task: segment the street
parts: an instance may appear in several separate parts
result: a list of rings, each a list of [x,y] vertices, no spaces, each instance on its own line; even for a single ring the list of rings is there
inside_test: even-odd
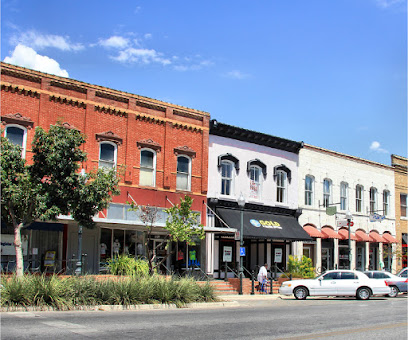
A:
[[[132,311],[108,312],[104,311],[92,312],[79,311],[71,312],[9,312],[1,314],[1,339],[148,339],[241,339],[342,339],[407,339],[407,298],[405,294],[395,298],[373,298],[367,301],[360,301],[353,298],[309,298],[304,301],[297,301],[290,297],[272,300],[255,300],[250,298],[239,301],[239,306],[218,308],[194,309],[187,308],[166,310]]]

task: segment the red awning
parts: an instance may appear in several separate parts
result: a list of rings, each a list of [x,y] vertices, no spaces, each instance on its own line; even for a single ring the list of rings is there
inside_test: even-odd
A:
[[[303,227],[305,231],[310,235],[308,236],[319,238],[326,238],[321,232],[314,227],[310,225],[307,225]]]
[[[390,234],[389,233],[385,233],[381,236],[389,243],[398,243],[398,240]]]
[[[370,242],[381,243],[379,242],[388,243],[383,237],[376,232],[375,231],[371,231],[369,234]]]
[[[322,238],[342,239],[342,238],[339,234],[329,227],[323,227],[321,231],[321,233],[325,236]]]
[[[357,241],[364,242],[370,242],[370,239],[368,235],[364,232],[365,231],[357,230],[355,234],[357,239]]]
[[[343,240],[347,240],[349,238],[349,234],[347,229],[340,229],[338,232],[339,235],[341,236]],[[352,241],[353,240],[357,240],[357,237],[353,234],[351,233],[350,237]]]

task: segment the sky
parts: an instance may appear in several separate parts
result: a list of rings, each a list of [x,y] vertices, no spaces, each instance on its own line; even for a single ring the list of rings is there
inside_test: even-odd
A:
[[[391,153],[407,157],[407,0],[236,0],[232,1],[142,0],[95,1],[1,0],[1,60],[5,62],[195,109],[209,112],[212,118],[224,123],[317,146],[389,165]]]

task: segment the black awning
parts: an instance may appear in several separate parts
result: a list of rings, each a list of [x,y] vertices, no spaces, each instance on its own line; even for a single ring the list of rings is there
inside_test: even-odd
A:
[[[294,241],[309,241],[313,240],[299,224],[295,217],[286,215],[282,215],[265,212],[248,211],[244,210],[243,213],[243,234],[245,238],[266,239],[280,239]],[[241,222],[241,211],[232,209],[222,208],[218,208],[217,212],[224,221],[231,227],[240,230]]]

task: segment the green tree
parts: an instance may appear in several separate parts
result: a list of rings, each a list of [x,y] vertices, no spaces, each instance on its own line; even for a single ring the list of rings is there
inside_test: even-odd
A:
[[[98,212],[107,207],[113,195],[119,194],[118,184],[119,178],[113,169],[108,171],[100,169],[87,173],[79,173],[80,163],[86,161],[86,153],[80,149],[85,142],[85,138],[78,130],[65,128],[61,124],[51,125],[48,132],[37,126],[32,146],[33,160],[33,165],[27,165],[22,156],[21,148],[13,144],[5,137],[1,137],[1,212],[2,220],[12,225],[14,229],[14,241],[16,256],[16,276],[23,276],[23,261],[21,239],[21,230],[36,220],[56,220],[58,215],[69,215],[82,226],[89,228],[94,228],[93,216]]]
[[[144,223],[147,230],[145,247],[147,254],[147,258],[149,265],[150,272],[153,273],[157,267],[164,263],[170,254],[168,254],[159,261],[154,257],[157,250],[165,244],[167,250],[170,242],[186,242],[190,245],[195,245],[195,239],[202,239],[206,236],[203,227],[199,222],[199,218],[200,214],[191,210],[193,199],[189,196],[185,195],[184,199],[180,197],[180,203],[172,206],[173,207],[163,210],[168,214],[165,229],[169,232],[162,241],[156,245],[155,249],[150,249],[150,241],[152,238],[152,231],[159,211],[157,207],[149,206],[140,206],[132,203],[129,210],[138,211],[141,219]]]

